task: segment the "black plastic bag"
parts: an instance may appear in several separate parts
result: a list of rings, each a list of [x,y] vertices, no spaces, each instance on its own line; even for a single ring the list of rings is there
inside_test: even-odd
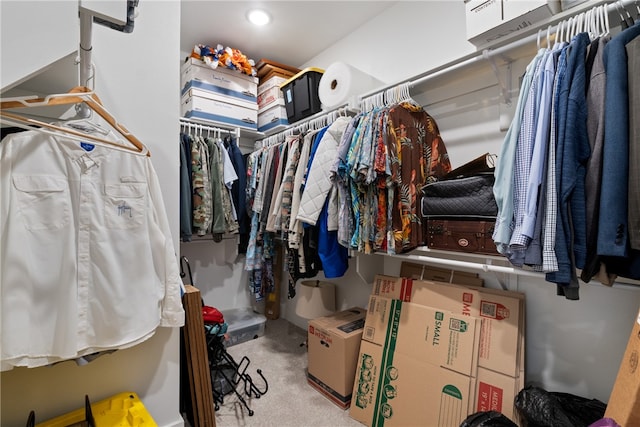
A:
[[[606,404],[596,399],[589,399],[567,393],[555,392],[549,392],[543,389],[531,386],[520,391],[515,400],[515,405],[522,419],[527,427],[586,427],[603,417],[606,409]]]
[[[459,427],[519,427],[504,415],[496,411],[487,411],[485,412],[478,412],[468,416]]]

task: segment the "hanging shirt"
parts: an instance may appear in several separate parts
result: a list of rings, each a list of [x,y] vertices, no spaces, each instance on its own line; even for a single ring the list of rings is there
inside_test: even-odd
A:
[[[210,163],[209,150],[206,143],[202,138],[198,137],[192,142],[192,154],[193,206],[193,223],[196,233],[200,236],[204,236],[210,229],[212,222],[213,203],[211,186]]]
[[[239,226],[239,234],[248,234],[249,230],[248,217],[246,211],[246,198],[244,197],[244,193],[246,186],[246,179],[247,175],[245,159],[234,138],[229,138],[228,142],[227,151],[231,160],[234,170],[237,176],[237,180],[233,182],[231,191],[233,203],[236,209],[237,218]]]
[[[540,76],[539,89],[540,93],[534,144],[531,163],[531,170],[527,184],[527,189],[525,205],[525,216],[523,220],[523,233],[531,239],[525,254],[525,264],[532,266],[536,271],[543,271],[542,251],[543,239],[542,240],[543,220],[546,210],[546,193],[540,190],[546,186],[548,160],[548,144],[550,133],[551,111],[556,64],[554,51],[550,51],[544,56]]]
[[[190,139],[188,135],[181,133],[180,150],[180,231],[182,241],[187,242],[192,241],[192,184],[190,170],[191,170],[190,159],[190,154],[188,158],[184,141]]]
[[[159,326],[176,327],[184,325],[184,313],[180,297],[181,281],[171,234],[157,177],[149,157],[102,146],[77,142],[64,137],[31,131],[7,136],[0,145],[0,233],[3,239],[0,249],[1,371],[17,366],[37,367],[99,351],[129,347],[151,337]]]
[[[302,236],[302,226],[301,222],[297,220],[297,216],[299,209],[306,166],[309,159],[311,148],[315,133],[309,133],[304,136],[297,168],[295,173],[292,194],[292,203],[290,215],[290,221],[288,227],[288,246],[292,249],[299,249]]]
[[[557,199],[556,164],[556,151],[558,135],[557,128],[557,113],[559,90],[566,71],[566,60],[567,48],[564,43],[558,46],[554,51],[554,56],[557,55],[556,72],[554,79],[551,106],[550,129],[548,145],[547,164],[545,216],[544,220],[545,226],[543,232],[543,249],[542,253],[543,263],[543,271],[548,272],[554,272],[558,270],[558,264],[555,252],[555,245],[557,222],[557,212],[558,206]]]
[[[212,138],[206,138],[207,151],[209,155],[209,167],[208,171],[209,189],[209,194],[211,201],[211,209],[210,213],[211,219],[211,223],[210,228],[206,231],[212,233],[215,241],[220,241],[226,230],[225,218],[223,200],[222,165],[218,146]]]
[[[625,48],[627,53],[628,63],[629,107],[629,164],[628,195],[629,202],[628,211],[629,233],[629,240],[631,249],[636,250],[640,250],[640,38],[637,37],[628,43]]]
[[[546,279],[557,284],[558,294],[572,300],[579,299],[579,285],[575,269],[584,267],[585,252],[585,199],[584,190],[585,166],[590,153],[586,125],[586,87],[585,64],[586,50],[589,40],[586,33],[579,33],[570,45],[567,61],[566,75],[560,86],[558,109],[558,141],[556,149],[556,167],[558,191],[558,216],[555,248],[559,271],[546,274]]]
[[[513,229],[512,227],[514,208],[513,182],[515,154],[523,113],[530,87],[538,62],[544,53],[541,49],[527,67],[521,86],[514,117],[505,137],[495,170],[494,194],[498,210],[493,238],[498,251],[503,254],[507,254]]]
[[[605,47],[610,37],[600,37],[592,62],[587,95],[587,128],[591,154],[590,158],[587,164],[587,171],[585,180],[586,208],[586,222],[587,250],[585,266],[581,273],[581,279],[587,284],[600,269],[601,262],[597,254],[597,233],[600,204],[600,185],[602,177],[602,154],[604,139],[604,117],[605,111],[604,107],[605,97],[606,73],[604,68],[603,57]]]
[[[541,86],[540,73],[549,52],[543,48],[541,58],[536,66],[523,112],[520,130],[516,146],[513,182],[514,218],[514,227],[510,240],[509,249],[507,255],[511,263],[522,268],[524,262],[525,250],[528,246],[532,232],[526,233],[527,224],[530,220],[526,214],[526,207],[528,184],[529,177],[531,173],[532,158],[536,135],[538,116],[538,111],[541,95],[539,90]]]

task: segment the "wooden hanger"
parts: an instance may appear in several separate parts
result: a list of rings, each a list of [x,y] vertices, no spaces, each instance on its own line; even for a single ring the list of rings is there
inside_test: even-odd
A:
[[[98,96],[87,87],[75,87],[67,93],[50,95],[44,98],[28,98],[8,100],[0,103],[0,117],[9,119],[15,125],[25,124],[29,129],[39,129],[38,127],[65,133],[84,140],[88,139],[98,143],[144,154],[151,156],[148,148],[115,119],[104,107]],[[92,111],[94,111],[122,135],[132,145],[125,145],[89,134],[20,115],[5,110],[19,108],[64,105],[85,103]]]

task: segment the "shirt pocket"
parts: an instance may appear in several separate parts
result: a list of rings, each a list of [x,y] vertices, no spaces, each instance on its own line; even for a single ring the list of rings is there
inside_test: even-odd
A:
[[[47,175],[28,176],[24,175],[14,175],[12,179],[16,190],[18,208],[21,219],[28,230],[49,230],[60,229],[68,226],[70,222],[70,209],[71,201],[69,195],[69,185],[66,177]]]
[[[107,228],[114,229],[132,229],[140,227],[144,222],[145,199],[146,187],[144,183],[120,183],[118,184],[106,184],[104,187],[104,192],[105,224]]]

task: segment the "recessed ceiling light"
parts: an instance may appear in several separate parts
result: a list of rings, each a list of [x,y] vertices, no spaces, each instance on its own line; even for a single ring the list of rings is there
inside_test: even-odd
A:
[[[266,25],[271,21],[271,17],[268,13],[260,9],[253,9],[248,12],[247,15],[248,20],[255,25],[260,26]]]

